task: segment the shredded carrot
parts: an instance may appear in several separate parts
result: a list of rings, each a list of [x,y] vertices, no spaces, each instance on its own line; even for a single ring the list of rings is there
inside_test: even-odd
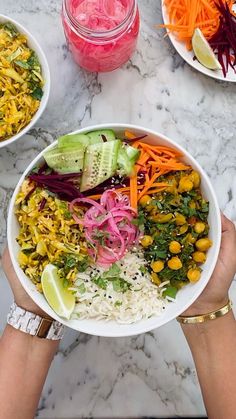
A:
[[[131,139],[131,140],[137,137],[131,132],[127,130],[125,132],[125,136],[127,139]]]
[[[133,209],[137,210],[138,202],[138,195],[137,180],[138,180],[137,176],[137,172],[135,169],[135,173],[134,175],[130,177],[130,204]]]
[[[144,195],[152,188],[153,184],[157,178],[161,176],[162,174],[162,172],[158,172],[160,173],[155,173],[150,180],[139,194],[138,196],[138,200],[140,200],[140,198]],[[166,185],[167,187],[167,184]]]
[[[165,7],[169,22],[168,24],[159,25],[159,27],[163,27],[174,34],[177,40],[184,42],[188,50],[192,50],[192,45],[191,41],[195,29],[200,28],[206,38],[209,39],[215,34],[218,29],[220,21],[220,12],[218,9],[216,0],[164,0],[164,7]],[[234,4],[235,0],[224,0],[224,2],[228,4],[230,10]]]
[[[191,167],[183,163],[179,158],[182,157],[182,153],[174,148],[163,145],[152,145],[152,144],[143,142],[140,137],[140,140],[136,140],[131,144],[140,150],[140,155],[135,167],[135,174],[130,179],[130,185],[116,190],[119,192],[129,194],[130,198],[130,203],[133,208],[137,210],[139,200],[146,194],[152,194],[164,191],[169,185],[167,182],[157,182],[158,178],[172,171],[185,170],[189,170]]]

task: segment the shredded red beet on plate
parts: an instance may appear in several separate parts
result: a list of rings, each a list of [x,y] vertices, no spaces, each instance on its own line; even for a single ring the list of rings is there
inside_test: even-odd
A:
[[[212,37],[209,41],[210,45],[215,53],[217,54],[219,62],[221,64],[224,77],[226,77],[229,67],[229,66],[236,72],[235,68],[236,66],[236,18],[234,12],[230,10],[228,4],[222,1],[223,0],[218,0],[218,3],[216,0],[216,5],[219,10],[221,14],[219,27],[216,33]]]
[[[63,174],[59,174],[53,171],[46,173],[48,168],[49,167],[45,166],[39,169],[38,173],[31,173],[28,178],[33,181],[38,185],[45,188],[51,192],[56,194],[60,199],[65,200],[70,202],[72,200],[83,196],[79,190],[79,186],[75,184],[78,183],[78,179],[82,175],[79,173]]]
[[[94,188],[85,192],[81,193],[79,187],[81,173],[60,174],[52,170],[45,164],[36,171],[38,172],[33,172],[29,175],[29,179],[34,182],[35,182],[37,186],[43,187],[49,191],[57,195],[61,199],[70,202],[77,198],[80,198],[92,195],[102,194],[104,192],[108,189],[115,189],[123,187],[128,186],[129,182],[129,178],[121,176],[115,176],[107,180],[101,184]],[[33,186],[31,191],[27,194],[26,201],[36,188],[36,186]]]

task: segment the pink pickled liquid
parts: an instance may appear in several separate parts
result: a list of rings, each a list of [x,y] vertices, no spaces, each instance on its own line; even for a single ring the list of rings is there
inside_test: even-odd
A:
[[[115,28],[121,23],[123,22],[127,15],[127,6],[123,4],[121,0],[116,0],[112,1],[106,0],[80,0],[78,6],[73,9],[73,13],[77,21],[84,27],[98,31],[104,31],[111,30]]]
[[[102,72],[114,70],[119,67],[127,61],[135,50],[139,29],[139,16],[138,11],[132,21],[114,35],[108,32],[114,30],[125,21],[130,11],[130,7],[134,2],[131,0],[71,0],[67,2],[67,8],[77,23],[90,32],[94,31],[98,34],[100,32],[107,33],[107,37],[98,37],[95,39],[91,36],[84,36],[77,27],[76,30],[70,25],[64,14],[62,16],[63,24],[65,33],[69,47],[75,61],[82,67],[93,72]]]

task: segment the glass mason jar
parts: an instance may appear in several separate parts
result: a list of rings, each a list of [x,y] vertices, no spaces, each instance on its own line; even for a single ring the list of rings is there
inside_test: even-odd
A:
[[[93,72],[106,72],[114,70],[118,68],[127,61],[135,50],[140,26],[139,13],[137,4],[137,0],[63,0],[62,13],[62,20],[65,34],[69,48],[76,63],[87,70]]]

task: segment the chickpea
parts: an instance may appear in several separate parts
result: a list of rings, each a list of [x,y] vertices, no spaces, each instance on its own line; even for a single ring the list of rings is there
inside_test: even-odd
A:
[[[203,252],[199,251],[195,251],[192,255],[194,261],[200,263],[204,263],[206,260],[206,254]]]
[[[155,216],[157,213],[157,208],[156,207],[152,209],[150,213],[152,215],[150,216]]]
[[[196,209],[196,204],[192,199],[189,204],[189,208],[194,209]]]
[[[192,190],[194,185],[189,176],[185,176],[181,178],[179,182],[179,187],[178,189],[180,193],[184,192],[188,192]]]
[[[190,175],[189,176],[189,177],[193,183],[194,188],[198,188],[200,185],[200,181],[201,181],[199,173],[195,171],[192,171]]]
[[[192,269],[189,269],[187,273],[187,277],[191,283],[195,283],[196,282],[200,279],[201,273],[199,269],[195,269],[191,268]]]
[[[194,231],[198,234],[199,234],[203,233],[206,227],[204,223],[202,222],[197,222],[194,227]]]
[[[152,205],[151,201],[146,205],[145,210],[148,212],[152,212],[152,210],[156,208],[154,205]]]
[[[154,216],[151,217],[151,220],[156,222],[159,223],[163,224],[169,222],[173,217],[174,216],[170,213],[168,214],[158,214]]]
[[[188,230],[188,224],[183,224],[185,225],[180,226],[178,234],[181,235],[187,232]]]
[[[166,189],[167,192],[174,194],[177,192],[177,182],[174,178],[169,184],[169,185]]]
[[[181,244],[177,241],[171,241],[169,245],[169,249],[171,253],[176,254],[180,253],[181,251]]]
[[[186,241],[192,244],[194,244],[196,242],[196,238],[190,233],[188,233],[186,237]]]
[[[200,251],[207,251],[212,245],[212,241],[210,239],[206,238],[202,238],[198,240],[197,240],[195,244],[197,249]]]
[[[168,267],[173,270],[178,270],[182,268],[182,263],[180,259],[178,258],[180,257],[172,257],[168,262]]]
[[[151,267],[154,272],[157,273],[158,273],[164,269],[164,262],[160,260],[156,261],[155,261],[151,263]]]
[[[140,242],[143,247],[147,247],[151,245],[153,243],[153,239],[152,237],[148,235],[144,235],[140,241]]]
[[[157,274],[154,272],[151,273],[151,278],[152,282],[156,284],[156,285],[160,285],[161,283],[161,281]]]
[[[176,225],[182,225],[186,223],[186,219],[185,216],[179,213],[176,213],[175,220]]]
[[[139,204],[144,207],[149,204],[152,199],[149,195],[144,195],[144,197],[143,195],[139,201]]]

